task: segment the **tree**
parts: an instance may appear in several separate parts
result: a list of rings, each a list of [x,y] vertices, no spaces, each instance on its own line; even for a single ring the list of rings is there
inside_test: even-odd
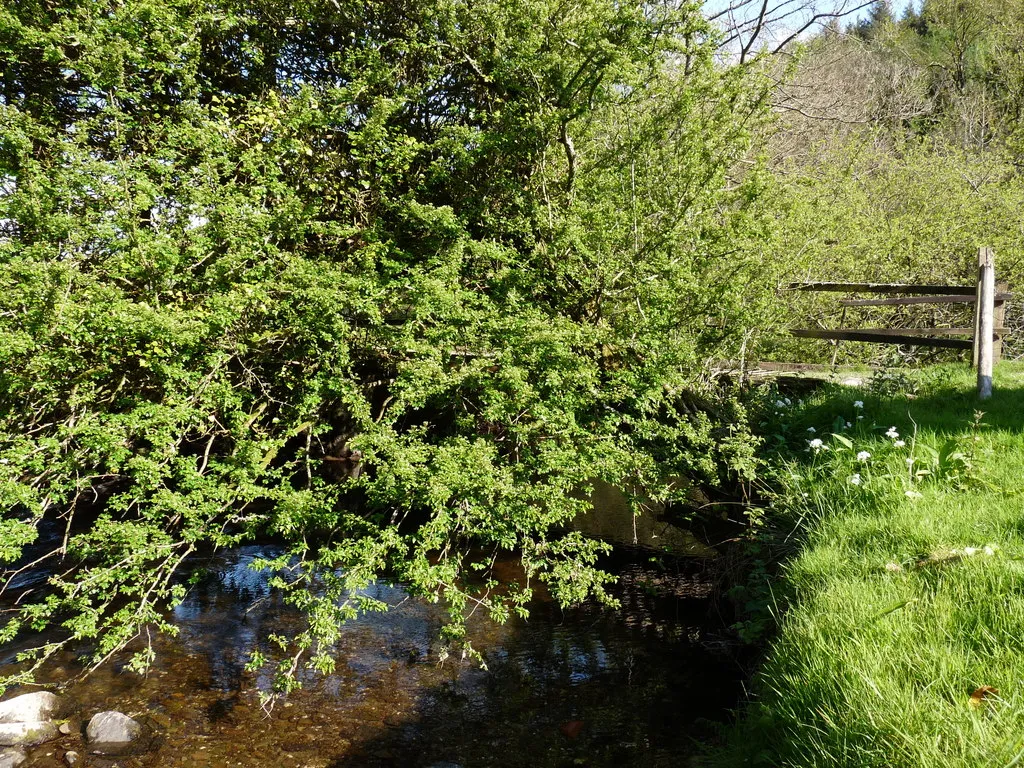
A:
[[[993,4],[982,0],[929,0],[923,4],[922,15],[927,21],[931,37],[939,54],[933,64],[946,73],[956,91],[961,93],[967,88],[971,55],[976,43],[981,39],[992,20],[991,15]]]
[[[49,627],[63,628],[62,640],[32,650],[22,680],[62,645],[84,643],[97,664],[135,642],[134,667],[144,668],[153,652],[136,641],[148,626],[173,632],[165,611],[182,598],[195,554],[268,535],[289,543],[285,556],[256,566],[274,570],[273,585],[309,617],[305,632],[281,642],[278,685],[288,690],[303,664],[329,671],[340,624],[360,610],[385,608],[359,591],[374,578],[401,578],[415,594],[447,603],[454,620],[447,637],[458,643],[463,612],[482,606],[499,620],[524,609],[538,578],[564,603],[607,596],[597,558],[603,547],[566,529],[595,477],[668,500],[679,472],[714,481],[728,471],[749,471],[751,456],[738,407],[715,394],[703,372],[704,360],[734,354],[764,305],[753,233],[769,225],[755,207],[763,182],[756,172],[732,175],[764,104],[764,92],[746,71],[717,68],[706,23],[692,5],[524,0],[389,2],[137,0],[18,4],[1,10],[0,198],[0,556],[9,577],[29,560],[55,569],[47,589],[23,593],[0,631],[3,642]],[[500,550],[520,553],[524,577],[500,587],[488,569]],[[38,537],[54,527],[61,532],[51,547]]]
[[[877,0],[871,6],[867,17],[856,24],[853,30],[856,35],[866,40],[882,36],[891,31],[895,21],[890,0]]]

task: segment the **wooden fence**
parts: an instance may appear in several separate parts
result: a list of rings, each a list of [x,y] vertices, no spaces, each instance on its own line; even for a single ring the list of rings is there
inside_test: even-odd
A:
[[[983,400],[991,395],[993,362],[1001,357],[1001,340],[1008,330],[1004,327],[1006,302],[1012,298],[1006,283],[996,283],[994,272],[994,255],[991,248],[979,249],[977,283],[972,286],[815,282],[795,283],[788,286],[794,290],[851,293],[889,294],[890,298],[858,299],[844,299],[839,302],[842,309],[839,329],[791,329],[790,333],[796,337],[832,340],[835,344],[832,360],[834,366],[840,341],[901,344],[972,350],[972,364],[978,367],[978,394]],[[906,306],[920,304],[975,304],[974,327],[928,328],[842,328],[848,308],[871,306]]]

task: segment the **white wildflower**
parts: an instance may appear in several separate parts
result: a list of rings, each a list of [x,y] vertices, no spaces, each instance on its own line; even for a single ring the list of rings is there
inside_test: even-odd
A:
[[[905,459],[905,461],[908,467],[912,467],[916,460],[912,457]]]
[[[895,440],[893,444],[894,447],[899,448],[905,447],[906,443],[902,440]]]
[[[787,406],[792,405],[792,401],[788,398],[784,398],[784,401]]]
[[[848,429],[852,427],[852,423],[850,421],[846,421],[845,423],[845,427]]]
[[[866,462],[871,458],[871,454],[867,451],[859,451],[856,457],[858,461],[862,462]]]
[[[994,555],[997,548],[991,545],[984,546],[983,552],[986,556],[990,556]]]
[[[978,548],[970,547],[966,547],[963,551],[966,556],[972,556],[976,554],[980,551]]]
[[[863,415],[859,415],[855,418],[858,420],[862,420],[864,417]]]
[[[817,438],[808,441],[809,446],[808,450],[812,450],[816,453],[827,449],[822,440]]]
[[[856,409],[863,409],[864,405],[863,401],[858,400],[853,402],[853,407]]]
[[[905,491],[905,496],[911,499],[917,499],[924,498],[922,494],[916,491],[912,490]]]
[[[813,427],[808,427],[806,431],[809,433],[816,433],[816,429],[812,426]]]
[[[862,482],[860,473],[854,473],[848,480],[849,483],[859,486]]]
[[[785,402],[781,400],[777,400],[776,402],[775,400],[775,407],[779,409],[783,409],[787,406]]]
[[[899,438],[899,434],[895,426],[891,426],[885,434],[889,438],[894,440]]]

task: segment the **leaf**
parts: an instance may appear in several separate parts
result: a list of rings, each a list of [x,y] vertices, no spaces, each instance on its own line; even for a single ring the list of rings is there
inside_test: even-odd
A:
[[[968,702],[969,706],[975,709],[980,709],[986,700],[993,698],[997,698],[999,693],[998,689],[988,685],[984,685],[979,687],[972,693]]]
[[[831,437],[837,442],[846,447],[852,449],[853,445],[852,441],[848,438],[842,435],[834,433],[831,433]]]
[[[916,597],[911,599],[900,601],[886,608],[870,617],[870,621],[875,621],[891,614],[919,601]]]
[[[944,442],[939,452],[938,459],[940,465],[946,465],[948,462],[957,458],[957,442],[951,439]]]

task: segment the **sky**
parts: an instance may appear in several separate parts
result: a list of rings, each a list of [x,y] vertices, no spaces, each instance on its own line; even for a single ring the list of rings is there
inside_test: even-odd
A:
[[[839,13],[862,3],[866,0],[706,0],[703,7],[705,14],[726,31],[727,37],[739,27],[739,40],[727,45],[726,49],[737,49],[740,43],[747,43],[756,26],[763,7],[766,11],[763,24],[758,30],[758,40],[751,50],[756,50],[766,45],[770,47],[777,45],[803,30],[805,35],[813,34],[817,25],[807,27],[808,22],[818,13]]]
[[[766,22],[760,34],[760,45],[776,44],[803,30],[801,37],[812,36],[831,15],[839,15],[843,27],[867,17],[872,0],[768,0]],[[742,25],[749,29],[754,26],[762,8],[763,0],[706,0],[703,6],[705,12],[710,18],[718,15],[717,22],[726,28]],[[919,5],[920,0],[892,0],[896,16],[900,17],[906,7]],[[817,24],[807,25],[817,14],[824,15]],[[732,7],[732,13],[727,12]]]

